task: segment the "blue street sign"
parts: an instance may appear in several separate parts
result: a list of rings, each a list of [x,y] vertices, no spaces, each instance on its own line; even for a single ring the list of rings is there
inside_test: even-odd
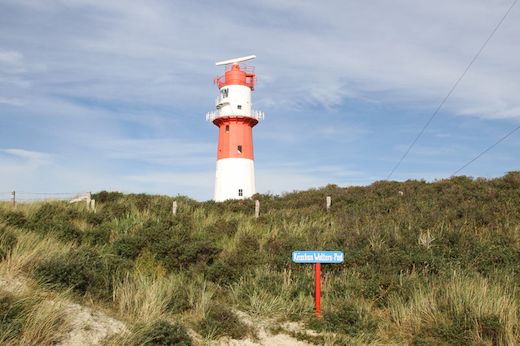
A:
[[[296,263],[342,263],[344,260],[344,253],[341,251],[294,251],[292,254],[292,261]]]

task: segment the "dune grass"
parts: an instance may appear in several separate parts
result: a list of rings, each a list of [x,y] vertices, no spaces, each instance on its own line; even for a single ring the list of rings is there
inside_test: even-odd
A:
[[[111,338],[112,343],[133,344],[146,335],[184,337],[177,327],[178,323],[202,335],[198,342],[222,336],[253,335],[235,323],[238,310],[275,325],[284,321],[297,321],[320,333],[316,342],[358,344],[469,344],[510,345],[520,343],[519,307],[520,255],[520,173],[512,172],[501,178],[488,180],[457,177],[432,183],[422,181],[378,182],[366,187],[340,188],[332,185],[319,189],[289,193],[282,196],[256,195],[262,205],[260,218],[254,219],[254,201],[198,202],[185,197],[176,197],[179,207],[177,215],[171,215],[172,197],[137,195],[103,192],[95,194],[97,213],[88,212],[83,205],[71,205],[61,202],[22,204],[13,209],[9,204],[0,204],[0,275],[25,276],[37,283],[40,289],[71,293],[74,298],[108,309],[130,324],[130,334]],[[344,265],[323,265],[322,298],[323,319],[313,318],[313,266],[291,263],[291,251],[301,249],[342,250],[346,256]],[[219,317],[231,322],[223,330],[217,329]],[[325,196],[332,196],[331,211],[325,211]]]
[[[64,308],[58,304],[51,303],[41,296],[29,294],[15,295],[5,291],[0,291],[0,344],[5,345],[50,345],[55,343],[60,340],[67,332],[69,328],[66,321]]]

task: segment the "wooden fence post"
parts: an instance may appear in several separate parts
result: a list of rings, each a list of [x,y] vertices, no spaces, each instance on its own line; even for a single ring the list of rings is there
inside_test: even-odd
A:
[[[90,202],[90,208],[95,214],[96,210],[95,199],[91,199]]]
[[[178,208],[177,201],[173,201],[172,206],[172,214],[175,215],[176,215],[177,211],[177,206]]]
[[[255,218],[259,218],[260,212],[260,202],[259,200],[255,200]]]
[[[90,210],[91,208],[91,192],[88,192],[86,195],[86,202],[87,210]]]
[[[330,209],[331,205],[331,196],[326,196],[326,207],[327,213]]]
[[[14,191],[11,192],[12,198],[12,203],[13,207],[16,207],[16,192]]]

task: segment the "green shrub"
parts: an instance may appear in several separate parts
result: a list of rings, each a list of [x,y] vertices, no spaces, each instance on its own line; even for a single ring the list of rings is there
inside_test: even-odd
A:
[[[123,218],[131,212],[131,208],[130,210],[128,206],[122,204],[118,204],[114,203],[115,204],[107,204],[103,205],[103,208],[99,214],[102,215],[102,216],[104,220],[119,219]]]
[[[152,196],[144,194],[135,194],[137,195],[132,195],[130,196],[134,205],[136,206],[137,210],[142,211],[149,209],[152,203]]]
[[[230,237],[237,233],[238,227],[238,221],[234,220],[227,221],[223,219],[219,219],[213,224],[207,227],[204,231],[208,234],[214,236],[222,236],[224,235]]]
[[[185,346],[191,346],[192,342],[185,328],[181,324],[177,323],[172,324],[165,321],[157,321],[145,330],[143,334],[135,343],[135,345],[161,345],[168,346],[172,345]]]
[[[81,241],[79,231],[75,230],[72,224],[75,219],[81,218],[81,214],[70,206],[61,202],[56,202],[52,203],[45,203],[38,208],[36,212],[31,215],[28,224],[29,228],[39,233],[45,234],[52,233],[56,234],[57,237],[65,241]]]
[[[319,330],[324,330],[334,332],[338,332],[352,336],[355,336],[363,334],[373,334],[377,326],[377,322],[370,316],[368,312],[363,310],[352,303],[348,301],[341,301],[335,303],[331,311],[325,311],[323,314],[323,318],[318,319],[314,318],[310,321],[309,326],[314,329]]]
[[[173,295],[172,295],[167,307],[170,312],[174,314],[181,313],[190,309],[192,306],[190,303],[190,299],[188,290],[184,287],[182,287]]]
[[[105,220],[105,218],[106,214],[100,212],[98,213],[94,213],[88,212],[86,218],[86,222],[93,226],[98,226],[102,224]]]
[[[112,245],[113,250],[115,254],[124,258],[133,260],[137,258],[142,250],[146,244],[144,238],[139,236],[126,236],[115,241]]]
[[[12,226],[14,227],[23,228],[27,226],[27,219],[24,213],[19,211],[9,211],[2,215],[2,217],[6,225]]]
[[[199,332],[204,336],[216,336],[214,337],[228,336],[234,339],[241,339],[247,336],[250,332],[250,328],[240,320],[237,315],[226,306],[220,304],[216,304],[211,306],[204,319],[199,323],[198,328]]]
[[[211,265],[215,257],[219,254],[221,250],[209,240],[199,239],[194,239],[187,242],[175,242],[175,241],[167,243],[164,247],[159,244],[155,244],[155,247],[159,256],[158,259],[164,262],[168,268],[173,269],[187,268],[196,264],[207,265]]]
[[[83,232],[78,229],[71,224],[69,223],[63,223],[65,224],[57,225],[58,227],[53,230],[53,233],[55,233],[57,238],[58,239],[65,242],[72,242],[79,245],[82,241],[83,236]]]
[[[97,246],[101,245],[108,244],[110,239],[110,230],[107,229],[99,226],[91,230],[84,232],[83,237],[83,242],[90,245],[91,246]]]
[[[214,260],[221,250],[211,239],[206,239],[194,238],[186,231],[178,231],[175,227],[167,229],[158,228],[151,230],[149,229],[142,234],[145,242],[158,261],[162,262],[166,268],[170,270],[187,269],[196,265],[203,266],[212,264]]]
[[[72,252],[62,258],[53,258],[37,265],[34,270],[34,274],[40,283],[51,288],[60,289],[71,289],[75,292],[82,295],[88,293],[93,295],[101,299],[108,299],[112,298],[113,280],[114,277],[129,269],[129,263],[110,256],[101,257],[97,252],[91,249],[81,248]]]
[[[3,260],[12,249],[13,249],[17,242],[17,238],[15,234],[11,231],[5,228],[0,226],[0,260]]]
[[[125,196],[123,195],[125,194],[118,192],[113,192],[101,191],[101,192],[93,194],[92,197],[94,199],[99,203],[112,203],[116,202]]]
[[[207,279],[214,282],[222,285],[226,285],[231,284],[237,281],[240,277],[241,271],[236,267],[231,265],[224,261],[217,261],[212,265],[208,267],[205,273]]]
[[[291,259],[290,255],[294,250],[306,248],[305,242],[302,238],[292,234],[289,232],[281,231],[269,236],[263,247],[264,252],[266,257],[266,261],[270,266],[280,270],[287,268],[291,265]]]
[[[461,345],[468,345],[473,344],[473,324],[471,320],[467,319],[467,316],[461,315],[455,315],[452,320],[440,320],[436,323],[422,328],[414,337],[412,341],[414,345],[429,345],[438,344]]]

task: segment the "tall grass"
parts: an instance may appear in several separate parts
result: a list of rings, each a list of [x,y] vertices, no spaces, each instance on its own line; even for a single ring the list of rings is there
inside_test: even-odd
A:
[[[508,345],[515,345],[519,339],[518,303],[515,297],[517,293],[515,288],[490,282],[484,278],[455,273],[445,282],[435,282],[428,286],[417,289],[408,301],[404,301],[401,297],[395,296],[390,306],[391,314],[398,331],[414,342],[437,339],[449,343]]]
[[[122,281],[115,284],[113,295],[113,300],[120,315],[124,316],[134,321],[139,321],[144,323],[148,323],[163,317],[167,311],[168,306],[173,298],[176,290],[179,285],[175,277],[162,278],[158,279],[142,275],[127,275]]]
[[[230,296],[234,303],[242,309],[252,315],[268,317],[272,319],[284,319],[288,317],[297,318],[301,318],[312,311],[313,303],[313,299],[310,291],[306,293],[300,292],[298,286],[302,284],[302,278],[295,278],[290,270],[279,272],[264,268],[257,268],[252,275],[244,277],[230,287]],[[306,275],[307,280],[312,281],[312,276]]]
[[[52,237],[43,237],[37,234],[29,232],[14,231],[16,236],[16,243],[0,264],[0,272],[3,275],[15,276],[31,270],[34,265],[46,259],[64,255],[69,252],[71,248],[71,244],[61,242]]]
[[[72,206],[60,202],[19,205],[16,209],[0,203],[0,274],[35,278],[46,290],[73,291],[72,297],[109,309],[129,322],[132,332],[123,338],[136,341],[141,336],[176,328],[163,325],[162,321],[173,324],[179,321],[211,338],[227,331],[211,332],[219,315],[235,321],[233,312],[238,310],[261,320],[277,321],[294,320],[322,333],[321,343],[358,344],[520,344],[518,315],[520,271],[520,172],[512,172],[500,178],[489,180],[460,177],[429,183],[422,181],[391,182],[381,181],[366,187],[341,188],[331,185],[318,189],[289,193],[282,196],[256,195],[262,206],[261,217],[254,219],[254,201],[197,202],[185,197],[176,197],[179,207],[175,216],[171,214],[172,197],[121,194],[104,192],[96,194],[98,213],[89,213],[83,206]],[[291,251],[308,249],[345,251],[345,264],[322,266],[322,321],[313,320],[314,273],[311,266],[291,263]],[[325,196],[332,196],[332,207],[328,213],[325,209]]]
[[[0,344],[5,345],[51,345],[61,340],[70,328],[67,322],[65,311],[61,305],[52,303],[40,296],[23,295],[17,297],[11,294],[0,291],[0,304],[1,308],[0,313]]]

